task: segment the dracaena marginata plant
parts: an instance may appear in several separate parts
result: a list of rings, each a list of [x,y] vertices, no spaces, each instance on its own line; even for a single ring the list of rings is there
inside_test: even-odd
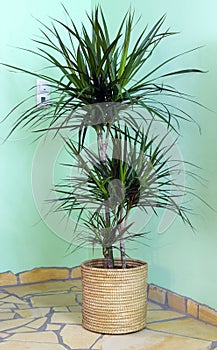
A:
[[[80,169],[80,175],[68,177],[55,187],[54,210],[62,210],[70,215],[75,211],[78,219],[77,232],[72,233],[73,237],[79,241],[79,247],[87,243],[98,244],[102,247],[106,267],[110,268],[114,267],[113,247],[119,246],[123,267],[126,267],[126,255],[124,241],[138,238],[143,233],[133,232],[130,214],[136,207],[146,213],[151,209],[155,214],[160,209],[167,209],[177,214],[183,221],[191,226],[188,214],[189,209],[182,204],[180,198],[192,191],[176,180],[176,175],[183,171],[183,162],[171,157],[175,142],[169,144],[165,141],[171,132],[179,136],[180,121],[193,121],[191,116],[181,107],[181,101],[199,104],[189,96],[167,82],[175,76],[202,73],[196,68],[169,70],[170,63],[193,50],[178,54],[165,59],[154,65],[150,64],[160,44],[168,37],[173,38],[176,33],[163,29],[165,16],[161,17],[150,29],[146,26],[136,39],[132,40],[134,25],[134,12],[128,11],[122,20],[115,36],[111,38],[102,9],[97,6],[87,18],[89,24],[83,24],[79,30],[65,6],[66,23],[54,18],[50,26],[40,22],[41,28],[41,38],[34,40],[38,48],[34,50],[24,50],[46,61],[46,73],[36,72],[27,69],[6,64],[10,68],[46,80],[51,86],[51,96],[48,108],[42,108],[38,105],[25,109],[16,120],[9,134],[19,127],[27,127],[35,132],[61,134],[72,161],[64,166]],[[88,146],[87,136],[89,132],[96,141],[95,151]],[[153,126],[157,122],[165,126],[163,135]],[[25,99],[8,114],[10,115],[27,102]],[[77,132],[77,141],[72,137]]]

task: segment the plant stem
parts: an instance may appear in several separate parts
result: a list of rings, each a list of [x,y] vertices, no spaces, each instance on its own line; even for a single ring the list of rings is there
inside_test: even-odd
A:
[[[125,243],[123,237],[120,241],[120,247],[121,261],[122,269],[126,268],[126,260],[125,247]]]
[[[108,144],[109,130],[109,126],[107,126],[107,132],[106,130],[105,140],[103,140],[103,131],[101,127],[99,129],[97,133],[98,141],[99,152],[100,160],[105,166],[106,164],[106,157]],[[113,246],[106,248],[106,254],[104,249],[103,253],[105,258],[107,262],[106,263],[107,267],[110,268],[114,268],[114,263],[113,250]],[[109,206],[107,201],[105,201],[105,208],[106,226],[109,227],[110,227],[110,215]]]

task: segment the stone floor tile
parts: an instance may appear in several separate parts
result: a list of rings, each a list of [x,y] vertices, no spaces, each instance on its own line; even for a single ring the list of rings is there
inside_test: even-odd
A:
[[[27,321],[28,320],[22,319],[12,319],[14,320],[1,321],[0,324],[0,331],[11,330],[9,329],[20,327],[24,325],[26,325]]]
[[[104,340],[104,338],[100,341],[101,345],[97,348],[97,342],[94,347],[99,350],[160,350],[210,350],[211,346],[211,342],[202,340],[194,339],[172,335],[164,334],[157,332],[153,332],[148,330],[144,330],[139,332],[131,334],[125,335],[110,336]]]
[[[50,331],[44,331],[42,332],[31,332],[15,334],[10,337],[10,341],[18,341],[29,342],[48,343],[58,343],[58,339],[56,334],[54,332]]]
[[[15,315],[15,313],[11,312],[10,313],[6,312],[1,312],[0,315],[0,322],[2,320],[6,320],[13,319]]]
[[[76,324],[81,325],[81,312],[57,312],[59,313],[54,313],[52,317],[51,318],[51,323],[55,323],[72,324]]]
[[[164,320],[175,319],[186,316],[184,314],[169,310],[148,310],[147,313],[147,323],[160,321]]]
[[[93,343],[95,343],[98,338],[99,338],[99,334],[94,333],[86,330],[79,325],[66,325],[61,332],[62,339],[64,344],[68,345],[69,348],[74,349],[81,349],[85,348],[89,349]],[[111,350],[112,348],[108,349]]]
[[[3,332],[0,332],[0,338],[4,339],[4,338],[8,337],[8,334]]]
[[[61,291],[69,291],[72,287],[76,290],[80,290],[81,288],[81,282],[79,281],[59,281],[55,282],[46,282],[33,284],[10,287],[4,288],[4,290],[17,296],[20,297],[37,294],[44,294]]]
[[[82,309],[80,305],[76,305],[72,306],[69,306],[67,307],[68,311],[75,312],[81,312]]]
[[[11,303],[3,303],[1,304],[0,305],[0,309],[12,309],[16,308],[16,305]]]
[[[69,311],[67,306],[58,306],[60,307],[56,306],[58,307],[53,307],[53,310],[56,312],[68,312]]]
[[[28,323],[27,326],[31,328],[38,329],[44,325],[45,323],[46,321],[47,323],[47,319],[46,317],[42,317],[42,318],[37,319],[34,321]]]
[[[50,308],[30,308],[28,309],[16,310],[16,313],[23,318],[34,318],[43,317],[47,315],[50,311]],[[0,315],[1,317],[1,313]]]
[[[163,309],[161,305],[154,303],[150,301],[148,301],[147,306],[147,310],[156,310]]]
[[[8,341],[2,343],[0,343],[0,350],[65,350],[67,349],[63,346],[59,344],[42,343],[34,342],[13,341]]]
[[[76,305],[75,296],[75,295],[76,294],[72,293],[65,294],[67,293],[63,294],[58,294],[39,296],[35,296],[31,298],[32,305],[36,307],[43,307],[61,306]]]
[[[7,313],[14,312],[9,308],[0,308],[0,316],[1,314],[2,313]]]
[[[46,330],[55,331],[60,330],[61,326],[62,325],[52,324],[48,324],[47,323]]]
[[[5,303],[9,303],[20,304],[27,304],[26,301],[24,301],[21,299],[15,296],[9,296],[3,299],[4,304]]]
[[[0,292],[0,299],[7,297],[9,295],[6,293]]]
[[[194,319],[188,318],[184,318],[184,319],[155,323],[147,325],[149,329],[156,330],[173,334],[176,334],[190,337],[195,338],[207,340],[217,341],[217,327],[210,325],[204,323]]]
[[[22,326],[24,327],[20,327],[15,329],[7,330],[8,335],[9,334],[20,333],[34,332],[36,332],[39,330],[37,329],[30,328],[27,326]]]

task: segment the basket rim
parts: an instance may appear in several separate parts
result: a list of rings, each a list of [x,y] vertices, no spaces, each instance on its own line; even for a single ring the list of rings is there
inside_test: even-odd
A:
[[[113,269],[105,268],[103,267],[93,266],[94,263],[104,262],[104,258],[100,258],[96,259],[90,259],[85,261],[80,264],[81,268],[89,269],[93,270],[102,271],[126,271],[140,269],[148,266],[148,263],[144,261],[138,259],[128,258],[127,257],[126,262],[133,264],[135,264],[135,266],[124,269],[120,267],[116,267]],[[120,263],[121,261],[121,259],[117,258],[115,258],[114,261]]]

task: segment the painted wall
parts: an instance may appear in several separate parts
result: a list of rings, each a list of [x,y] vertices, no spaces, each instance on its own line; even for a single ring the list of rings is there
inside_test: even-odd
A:
[[[72,266],[77,265],[86,258],[92,257],[89,250],[79,250],[75,254],[67,256],[68,244],[61,235],[55,233],[55,228],[50,229],[41,219],[34,198],[38,189],[42,196],[50,179],[42,175],[45,168],[49,168],[51,177],[52,168],[49,164],[49,157],[44,156],[43,145],[38,143],[32,143],[34,138],[21,130],[0,146],[0,194],[0,210],[1,214],[0,233],[0,273],[9,270],[16,272],[42,266]],[[194,233],[177,219],[165,232],[159,234],[159,220],[154,220],[147,226],[153,231],[145,242],[148,246],[130,246],[130,255],[149,261],[149,281],[197,300],[217,309],[217,256],[216,252],[217,240],[216,228],[217,224],[217,215],[196,200],[192,203],[194,215],[192,219],[198,232]],[[180,87],[198,97],[199,101],[217,112],[217,100],[215,94],[215,88],[217,76],[216,59],[217,25],[215,19],[217,5],[215,0],[192,0],[190,6],[188,1],[156,0],[148,1],[134,0],[130,3],[135,9],[135,14],[143,17],[135,29],[135,39],[145,24],[153,24],[162,14],[168,13],[165,26],[180,32],[176,40],[168,40],[158,53],[162,57],[198,46],[204,45],[204,47],[179,61],[184,66],[194,65],[209,71],[207,74],[186,80],[182,78],[177,81]],[[30,4],[28,0],[13,1],[9,0],[1,6],[0,19],[1,36],[0,49],[0,61],[27,67],[33,70],[43,68],[43,62],[13,47],[15,46],[32,48],[34,44],[31,40],[38,32],[39,24],[33,17],[40,18],[43,22],[50,16],[61,18],[62,14],[60,2],[56,0],[48,0]],[[201,174],[206,180],[206,186],[197,185],[197,193],[217,209],[217,195],[216,176],[217,172],[216,147],[217,116],[213,113],[191,105],[190,112],[202,127],[202,136],[195,126],[184,125],[183,132],[184,138],[178,145],[184,158],[200,165],[203,169]],[[0,97],[0,120],[17,103],[26,96],[27,90],[36,83],[34,79],[10,72],[1,66],[0,71],[1,92]],[[115,31],[120,19],[130,5],[129,0],[110,1],[100,0],[109,21],[111,32]],[[77,21],[83,20],[85,11],[98,2],[86,0],[64,0],[63,2],[67,7],[72,6]],[[2,141],[13,121],[9,119],[0,125],[0,136]],[[61,145],[57,144],[54,150],[53,163]],[[35,181],[32,172],[40,177],[40,181]],[[43,205],[40,195],[38,207]],[[69,237],[69,232],[64,232],[64,238]]]
[[[216,66],[217,52],[217,27],[216,18],[217,4],[215,0],[209,0],[205,2],[201,0],[184,1],[160,0],[145,1],[137,0],[119,0],[118,2],[101,0],[100,3],[111,22],[111,33],[116,30],[121,17],[130,6],[135,9],[135,14],[142,17],[135,29],[135,37],[141,32],[141,28],[147,24],[152,25],[166,12],[165,28],[180,32],[175,39],[167,39],[159,50],[158,57],[154,58],[154,63],[163,58],[199,46],[204,47],[176,61],[175,69],[179,63],[184,68],[192,66],[206,70],[207,74],[184,78],[180,78],[175,81],[179,87],[193,95],[203,104],[216,112],[214,113],[192,105],[187,109],[201,126],[202,134],[200,134],[194,125],[183,124],[182,132],[183,138],[179,141],[178,148],[185,159],[199,165],[202,169],[199,173],[205,180],[205,186],[196,183],[196,193],[217,209],[217,145],[216,141],[217,125],[217,105],[216,92],[217,70]],[[159,227],[162,217],[152,220],[147,226],[151,233],[144,242],[147,246],[142,245],[138,246],[134,245],[133,255],[149,261],[149,281],[156,284],[209,305],[216,309],[217,305],[217,256],[216,252],[217,242],[217,214],[197,200],[193,200],[192,205],[193,212],[192,221],[196,229],[195,234],[177,219],[170,225],[166,231],[159,233]],[[191,185],[187,176],[186,183]],[[115,7],[110,5],[115,2]]]
[[[88,257],[86,250],[77,252],[73,255],[68,255],[67,249],[70,245],[49,228],[41,219],[34,200],[35,192],[38,188],[34,188],[34,179],[32,180],[33,169],[35,165],[41,177],[37,184],[41,192],[46,187],[46,177],[42,178],[45,168],[36,161],[40,148],[37,142],[32,143],[33,139],[28,132],[18,131],[5,143],[0,145],[0,194],[0,214],[1,218],[0,225],[0,273],[11,269],[14,273],[42,266],[75,266]],[[50,22],[49,17],[64,18],[62,6],[60,0],[41,0],[31,3],[27,0],[14,1],[10,0],[1,4],[0,19],[0,61],[20,66],[27,67],[31,70],[38,70],[44,68],[41,60],[16,47],[35,48],[35,43],[31,40],[38,38],[40,25],[36,18],[43,22]],[[2,120],[8,111],[18,103],[29,95],[29,89],[36,84],[35,79],[18,73],[11,73],[6,67],[0,67],[1,92],[0,97],[0,119]],[[75,20],[79,23],[85,15],[85,11],[90,9],[90,1],[63,0],[64,5],[73,8]],[[13,121],[10,117],[6,122],[0,124],[0,134],[1,142],[6,137]],[[14,120],[18,116],[14,114]]]

